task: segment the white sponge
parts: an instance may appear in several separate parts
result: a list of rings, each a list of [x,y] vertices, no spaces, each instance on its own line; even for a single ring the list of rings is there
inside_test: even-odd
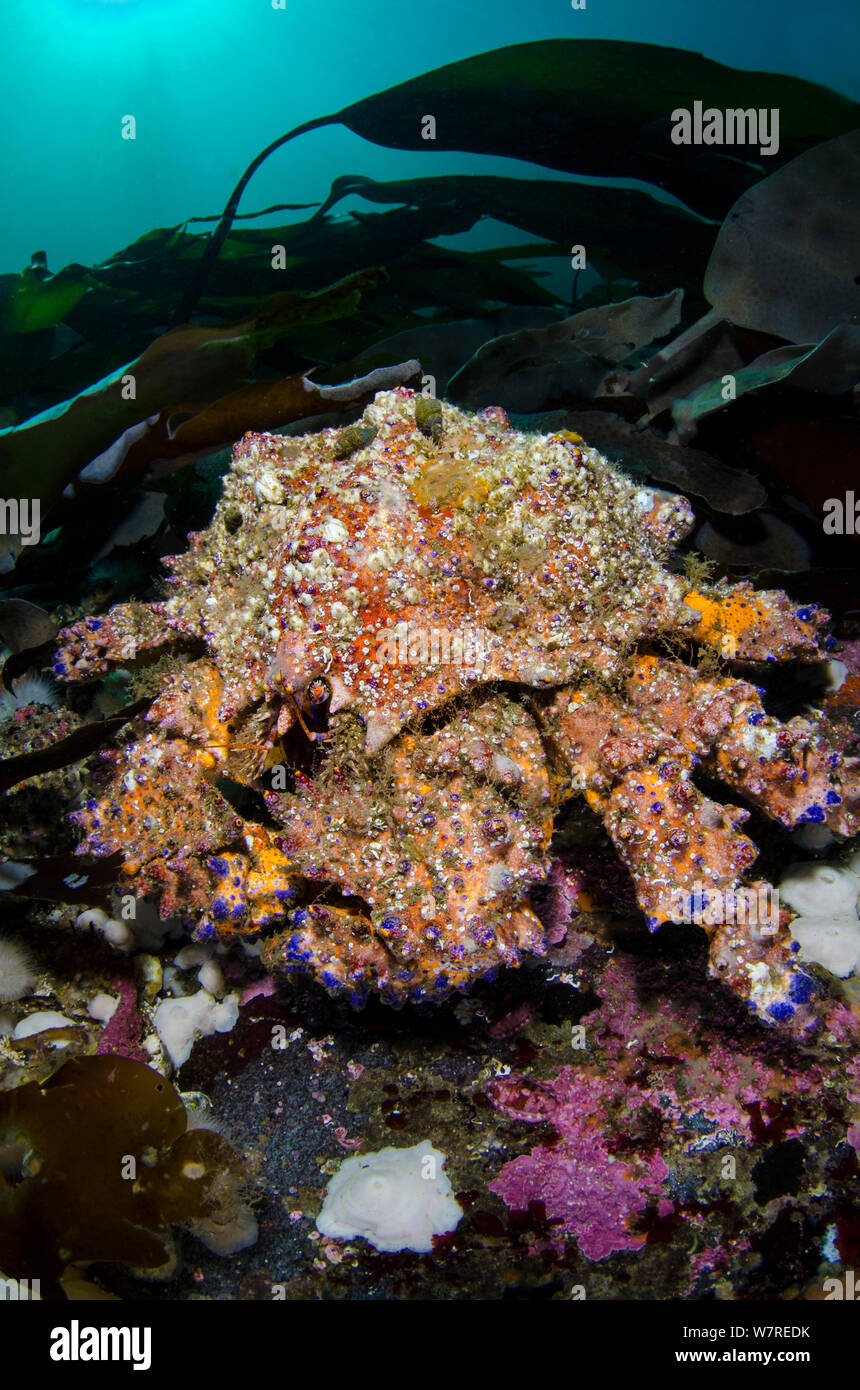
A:
[[[779,884],[780,899],[799,915],[790,924],[791,936],[800,945],[799,958],[822,966],[840,978],[846,978],[855,972],[860,964],[860,918],[858,914],[858,895],[860,891],[860,878],[851,866],[842,866],[820,861],[797,864],[790,867]]]
[[[106,1023],[111,1019],[119,1006],[119,999],[103,992],[98,992],[89,1002],[87,1006],[87,1012],[95,1021]]]
[[[231,1031],[238,1019],[239,997],[236,993],[228,995],[220,1002],[202,988],[197,994],[162,1000],[154,1012],[154,1026],[174,1065],[178,1068],[189,1058],[196,1037]]]
[[[353,1156],[345,1160],[330,1181],[317,1226],[322,1234],[334,1238],[363,1237],[379,1251],[409,1250],[426,1253],[432,1251],[432,1237],[455,1229],[463,1213],[453,1194],[451,1183],[443,1171],[446,1156],[425,1140],[410,1148],[400,1149],[389,1147],[377,1152]]]
[[[860,919],[855,914],[846,916],[811,917],[801,916],[792,921],[790,928],[792,938],[800,944],[799,959],[819,964],[840,978],[846,978],[855,972],[860,962]]]
[[[811,916],[822,917],[832,914],[841,915],[856,913],[860,880],[851,870],[823,861],[796,864],[789,867],[779,884],[780,900],[797,913]]]
[[[112,945],[121,950],[129,950],[134,943],[134,935],[128,923],[109,917],[101,908],[94,908],[85,911],[78,915],[75,922],[76,928],[82,931],[92,929],[100,934]]]
[[[42,1010],[29,1015],[16,1025],[13,1034],[15,1040],[27,1038],[46,1031],[57,1029],[75,1027],[74,1022],[55,1010]],[[68,1041],[60,1040],[53,1044],[58,1047],[63,1048],[68,1047]]]

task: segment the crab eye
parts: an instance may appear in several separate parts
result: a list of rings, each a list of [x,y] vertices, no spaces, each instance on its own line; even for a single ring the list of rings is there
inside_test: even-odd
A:
[[[308,688],[308,698],[309,704],[313,707],[318,707],[324,704],[330,700],[332,692],[329,682],[323,677],[317,677],[310,684]]]

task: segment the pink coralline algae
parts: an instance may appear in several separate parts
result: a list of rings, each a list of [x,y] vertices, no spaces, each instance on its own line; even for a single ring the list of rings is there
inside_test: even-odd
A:
[[[690,1257],[690,1276],[685,1295],[689,1298],[694,1292],[698,1279],[703,1275],[725,1270],[730,1265],[732,1257],[732,1251],[724,1247],[712,1246],[696,1252]],[[749,1248],[749,1241],[739,1241],[734,1244],[735,1253]]]
[[[513,1211],[527,1211],[533,1203],[542,1203],[557,1250],[562,1237],[574,1237],[586,1258],[599,1261],[619,1250],[639,1251],[646,1243],[643,1214],[661,1218],[674,1214],[668,1161],[715,1148],[750,1147],[774,1134],[783,1139],[804,1134],[803,1101],[819,1092],[825,1076],[818,1062],[791,1063],[766,1055],[765,1038],[756,1051],[729,1045],[696,1017],[695,1006],[679,1003],[646,1006],[639,1000],[632,960],[615,956],[601,976],[602,1005],[583,1019],[587,1043],[581,1067],[564,1066],[548,1081],[518,1074],[496,1080],[487,1088],[491,1103],[508,1119],[551,1127],[554,1136],[507,1163],[489,1187]]]
[[[254,981],[243,989],[240,1002],[243,1006],[258,997],[272,997],[276,992],[276,985],[272,976],[266,976]]]
[[[860,1057],[854,1056],[846,1069],[848,1082],[847,1095],[849,1102],[856,1107],[860,1107]],[[860,1154],[860,1118],[849,1124],[846,1135],[847,1142]]]
[[[527,1154],[512,1160],[489,1186],[511,1209],[526,1211],[532,1202],[542,1202],[548,1221],[559,1224],[559,1232],[575,1237],[584,1256],[599,1261],[616,1251],[641,1249],[646,1237],[631,1230],[631,1223],[661,1191],[669,1170],[659,1152],[617,1158],[609,1152],[600,1119],[608,1086],[603,1080],[564,1067],[550,1084],[540,1088],[539,1095],[530,1094],[528,1082],[518,1079],[497,1081],[489,1090],[494,1105],[509,1118],[550,1121],[560,1135],[556,1146],[538,1145]]]
[[[696,1114],[723,1133],[733,1133],[740,1142],[752,1142],[756,1119],[755,1106],[787,1097],[796,1100],[815,1093],[823,1083],[822,1067],[815,1061],[790,1067],[781,1057],[768,1057],[764,1038],[758,1051],[748,1051],[699,1025],[693,1000],[643,1004],[631,961],[619,956],[611,961],[600,979],[601,1006],[584,1020],[591,1048],[613,1065],[611,1084],[618,1086],[618,1073],[623,1067],[625,1104],[646,1101],[675,1127]],[[802,1131],[792,1126],[782,1134],[787,1138]],[[659,1065],[672,1057],[678,1064],[670,1068]],[[698,1142],[691,1129],[688,1150]]]
[[[144,1025],[137,1004],[137,990],[130,970],[123,973],[118,973],[111,978],[111,986],[119,996],[118,1006],[102,1030],[96,1050],[98,1054],[109,1054],[122,1056],[135,1061],[146,1062],[150,1060],[140,1045]]]

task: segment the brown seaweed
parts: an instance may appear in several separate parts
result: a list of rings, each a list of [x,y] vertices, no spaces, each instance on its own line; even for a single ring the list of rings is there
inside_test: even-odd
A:
[[[175,322],[185,322],[198,302],[251,177],[272,153],[300,135],[328,125],[343,124],[361,137],[392,148],[427,150],[426,113],[432,113],[431,148],[503,155],[574,173],[616,178],[634,177],[669,191],[702,215],[722,218],[733,201],[761,176],[761,165],[738,158],[732,149],[670,144],[671,113],[681,104],[739,108],[779,108],[782,162],[826,138],[844,133],[860,124],[858,104],[821,86],[790,76],[732,69],[691,51],[629,41],[594,39],[553,39],[509,46],[449,64],[359,101],[336,113],[311,120],[280,136],[255,157],[237,184],[177,310]]]
[[[0,1267],[6,1277],[42,1281],[42,1297],[61,1297],[60,1278],[68,1264],[108,1260],[167,1278],[177,1265],[171,1225],[223,1218],[236,1203],[244,1178],[239,1158],[220,1135],[206,1130],[188,1131],[186,1111],[174,1086],[147,1065],[115,1054],[71,1059],[45,1082],[31,1082],[0,1095],[0,1149],[23,1155],[11,1181],[0,1174]]]

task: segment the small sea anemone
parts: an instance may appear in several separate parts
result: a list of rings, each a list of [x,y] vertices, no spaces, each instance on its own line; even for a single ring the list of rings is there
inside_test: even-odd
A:
[[[31,992],[37,980],[37,976],[32,958],[28,950],[12,937],[0,936],[0,1005],[19,1000]]]
[[[189,1231],[199,1239],[212,1253],[223,1256],[234,1254],[256,1243],[259,1231],[257,1220],[251,1210],[237,1198],[230,1201],[228,1196],[222,1221],[211,1217],[194,1220],[187,1223]]]
[[[16,710],[35,704],[55,708],[58,702],[58,687],[53,681],[35,674],[28,674],[13,682],[12,691],[4,690],[0,696],[0,722],[12,718]]]
[[[203,1104],[190,1104],[186,1099],[185,1104],[187,1120],[187,1131],[204,1130],[218,1134],[227,1138],[227,1127],[222,1120],[214,1115],[210,1108],[205,1108]]]

